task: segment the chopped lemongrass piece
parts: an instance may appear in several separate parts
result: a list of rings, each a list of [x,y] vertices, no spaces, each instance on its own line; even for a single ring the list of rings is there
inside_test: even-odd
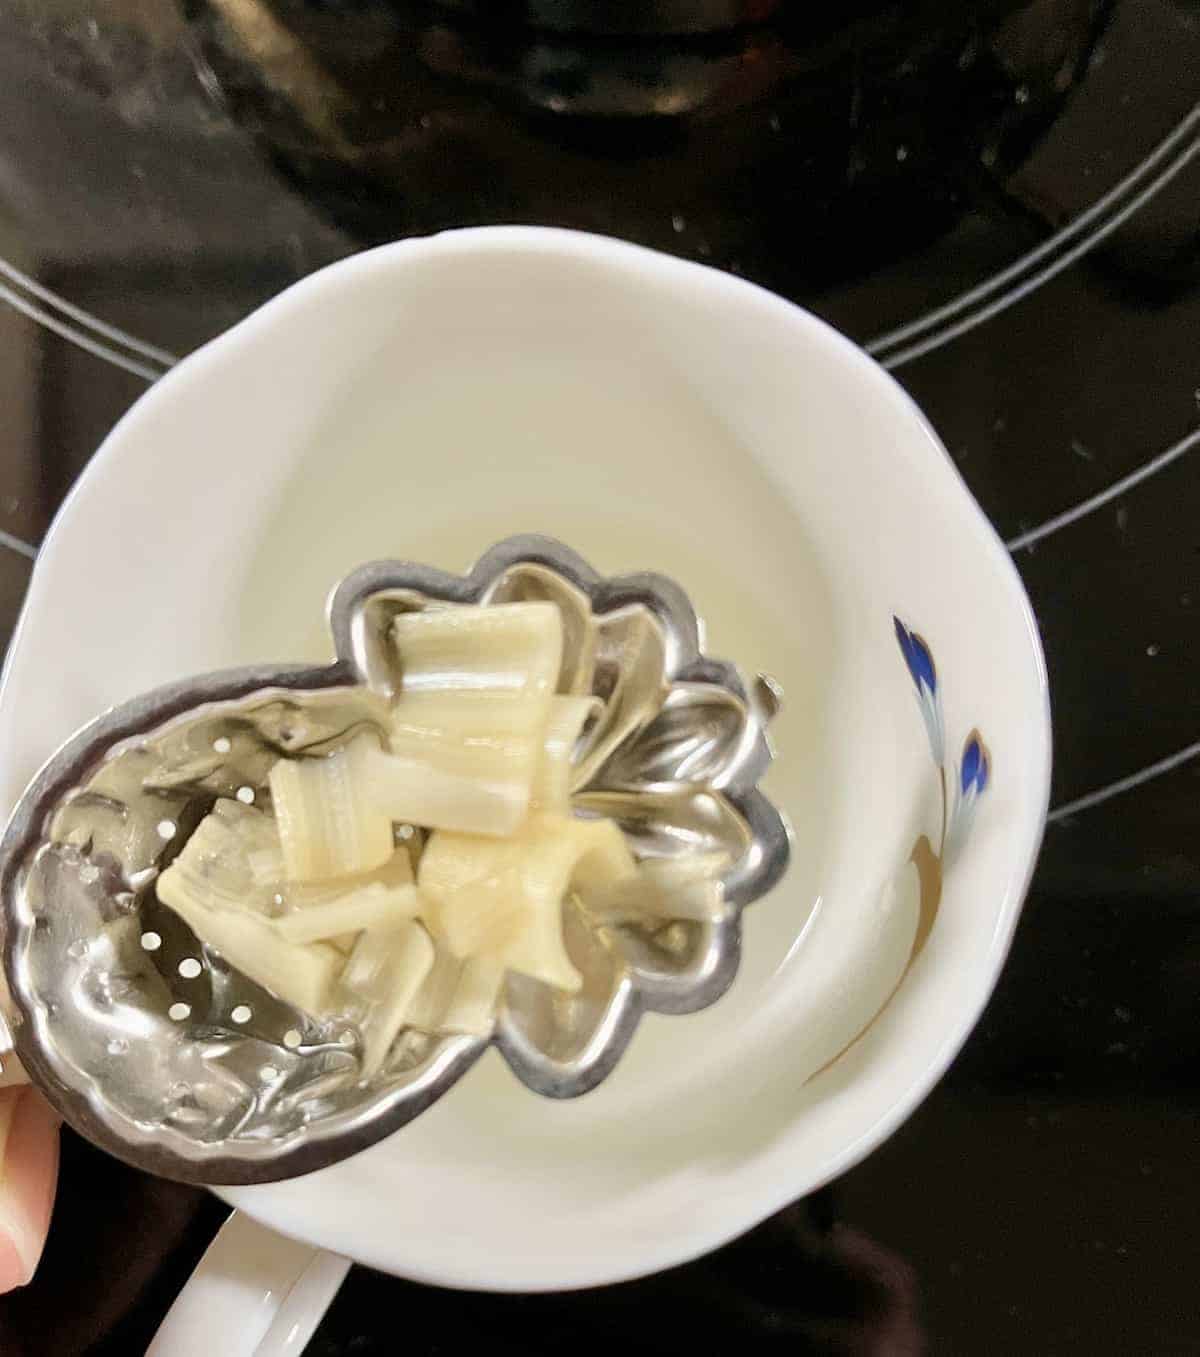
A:
[[[396,1037],[408,1021],[411,1007],[434,963],[435,949],[426,931],[418,923],[404,923],[400,928],[362,932],[344,968],[339,988],[340,1011],[360,1028],[362,1043],[361,1078],[368,1079],[382,1067]]]
[[[372,734],[364,733],[327,757],[280,760],[271,770],[269,781],[281,841],[286,875],[293,882],[343,876],[375,869],[391,858],[395,847],[390,816],[375,804],[367,789],[365,766],[372,754],[378,754],[378,743]]]
[[[562,661],[562,618],[556,605],[542,601],[491,606],[457,606],[398,614],[392,624],[392,640],[399,658],[403,694],[432,689],[500,689],[540,696],[546,702],[553,693]]]
[[[692,852],[677,856],[644,859],[639,864],[639,872],[658,887],[667,889],[701,880],[719,879],[731,864],[730,854],[724,851]]]
[[[247,909],[269,914],[277,882],[284,871],[279,836],[272,818],[259,810],[230,799],[220,799],[198,825],[179,854],[159,878],[159,895],[180,912],[188,902],[205,909]]]
[[[351,892],[377,884],[391,890],[413,885],[414,881],[411,858],[405,847],[398,847],[383,865],[370,871],[334,879],[311,882],[287,882],[276,888],[285,911],[304,910],[341,898]]]
[[[462,964],[459,981],[449,1005],[440,1020],[439,1030],[450,1033],[483,1036],[489,1035],[494,1025],[496,1007],[505,975],[505,965],[487,956],[470,957]]]
[[[390,756],[376,756],[369,762],[372,797],[397,821],[474,833],[509,834],[525,819],[542,756],[543,740],[550,703],[544,696],[515,689],[472,689],[451,691],[425,690],[402,694],[393,707],[389,733]]]
[[[572,873],[572,884],[581,891],[602,889],[635,876],[638,865],[622,831],[615,821],[607,818],[573,820],[572,825],[581,845],[580,857]]]
[[[564,815],[568,812],[572,758],[580,735],[590,716],[602,706],[598,698],[588,697],[555,696],[550,704],[538,766],[532,789],[532,804],[537,808]]]
[[[408,1025],[427,1032],[437,1032],[444,1016],[449,1008],[460,981],[464,963],[453,955],[444,945],[435,945],[435,956],[433,964],[410,1008],[407,1020]]]
[[[435,903],[426,894],[422,915],[436,937],[456,956],[462,958],[472,955],[500,955],[514,940],[526,921],[527,909],[518,893],[508,896],[484,882],[463,889]]]
[[[395,822],[413,822],[436,829],[496,836],[511,835],[527,816],[538,747],[531,738],[478,748],[474,766],[448,769],[430,762],[373,751],[365,768],[365,789],[370,802]]]
[[[410,1009],[407,1023],[420,1031],[461,1035],[487,1036],[493,1028],[495,1008],[505,973],[504,965],[488,957],[472,957],[460,962],[444,948],[438,948],[435,961]]]
[[[580,899],[589,916],[599,924],[676,921],[712,922],[721,916],[723,908],[723,893],[720,881],[699,880],[677,885],[666,891],[639,877],[593,893],[580,893]]]
[[[539,602],[488,607],[445,608],[398,615],[391,628],[402,670],[402,689],[392,709],[388,755],[375,754],[368,760],[370,800],[394,820],[463,833],[510,835],[527,816],[562,652],[562,618],[555,605]]]
[[[488,1035],[508,969],[573,994],[583,982],[566,948],[562,907],[572,893],[598,923],[711,920],[721,911],[723,857],[639,864],[615,819],[570,817],[572,765],[582,732],[599,705],[594,697],[554,695],[562,653],[562,617],[554,605],[540,602],[483,608],[436,608],[395,618],[391,631],[401,669],[400,692],[390,707],[384,745],[375,731],[360,733],[327,756],[280,760],[269,774],[273,819],[256,805],[221,800],[160,880],[160,897],[232,964],[279,996],[316,1015],[336,1010],[360,1028],[363,1079],[385,1067],[400,1031]]]
[[[305,943],[330,939],[367,930],[383,930],[396,927],[416,917],[419,909],[416,888],[408,884],[392,890],[379,883],[359,887],[320,904],[309,905],[275,920],[274,925],[282,938],[295,943]]]
[[[572,992],[579,989],[582,979],[567,954],[563,938],[562,905],[574,868],[588,847],[575,822],[563,817],[537,814],[531,817],[515,836],[504,839],[440,832],[432,835],[419,866],[419,882],[431,930],[457,956],[485,955],[525,974]]]
[[[723,886],[719,876],[729,863],[725,853],[711,853],[678,858],[646,860],[639,864],[634,874],[608,883],[580,885],[576,877],[579,897],[587,912],[597,923],[660,922],[665,920],[714,921],[722,914],[724,906]]]
[[[229,964],[282,1000],[316,1016],[328,1010],[332,985],[344,961],[338,950],[320,943],[302,945],[280,938],[273,922],[248,911],[206,907],[180,886],[181,878],[167,871],[156,882],[159,900],[177,913],[202,941],[220,953]]]
[[[517,737],[542,735],[546,727],[548,714],[557,699],[522,689],[467,689],[404,690],[392,705],[388,741],[393,752],[416,755],[423,749],[444,739],[450,746],[446,757],[453,758],[455,745],[482,739],[501,741]]]
[[[512,942],[501,951],[500,959],[507,968],[569,993],[577,993],[582,987],[582,977],[567,953],[563,935],[561,900],[557,908],[531,908]]]
[[[504,965],[487,957],[472,957],[460,962],[443,948],[438,948],[435,961],[409,1011],[407,1024],[424,1032],[487,1037],[493,1028],[495,1008],[505,973]]]

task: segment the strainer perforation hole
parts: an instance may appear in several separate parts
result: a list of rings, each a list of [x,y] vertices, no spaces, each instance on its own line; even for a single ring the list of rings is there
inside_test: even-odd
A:
[[[236,794],[237,800],[246,805],[250,805],[254,803],[256,794],[253,788],[247,785],[243,785],[237,789]]]
[[[180,976],[186,979],[196,979],[201,973],[203,968],[199,960],[192,957],[186,957],[178,963],[177,969]]]
[[[302,1040],[301,1033],[294,1029],[290,1029],[283,1034],[283,1045],[290,1049],[295,1049],[299,1047]]]
[[[165,842],[172,840],[176,835],[178,831],[178,827],[175,821],[165,818],[157,823],[156,829],[158,836]]]
[[[232,742],[228,737],[222,736],[216,738],[212,743],[212,747],[214,751],[220,754],[226,754],[232,751]]]
[[[162,940],[161,935],[154,931],[147,931],[142,934],[140,939],[143,950],[150,952],[158,951],[162,944]]]
[[[266,1083],[270,1083],[279,1077],[279,1071],[274,1065],[266,1064],[259,1069],[259,1076],[262,1081]]]
[[[235,1024],[242,1025],[250,1021],[253,1015],[252,1009],[248,1005],[240,1004],[234,1007],[230,1015],[231,1019]]]
[[[184,1020],[190,1016],[191,1012],[191,1006],[183,1002],[176,1002],[169,1007],[168,1012],[168,1016],[172,1021],[179,1022]]]

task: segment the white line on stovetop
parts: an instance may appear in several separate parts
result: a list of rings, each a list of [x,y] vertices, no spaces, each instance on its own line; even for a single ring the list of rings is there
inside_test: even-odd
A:
[[[987,305],[910,346],[895,352],[880,352],[868,344],[868,349],[886,369],[894,370],[941,347],[1014,305],[1084,256],[1143,207],[1181,171],[1200,150],[1200,136],[1196,136],[1172,163],[1152,182],[1091,234],[1043,268]]]
[[[1200,755],[1200,740],[1173,754],[1104,787],[1052,809],[1047,817],[1050,822],[1060,821],[1140,786],[1185,764]]]
[[[163,370],[127,356],[99,341],[92,339],[28,300],[6,284],[0,283],[0,299],[7,302],[17,310],[77,346],[110,363],[134,374],[151,383],[163,375]]]
[[[1009,307],[1072,264],[1133,215],[1178,174],[1200,149],[1200,138],[1192,135],[1200,124],[1199,104],[1123,179],[1065,227],[995,275],[933,311],[868,343],[865,347],[886,367],[895,369],[947,343]],[[70,342],[150,382],[179,360],[173,353],[138,339],[71,303],[1,258],[0,271],[13,283],[97,334],[142,355],[163,368],[141,363],[76,330],[1,284],[0,298]],[[1183,149],[1161,174],[1069,250],[986,306],[906,347],[890,353],[906,339],[922,334],[995,293],[1070,242],[1122,201],[1158,164],[1182,143]]]
[[[1111,208],[1120,204],[1159,163],[1190,137],[1200,123],[1199,104],[1128,175],[1060,230],[1001,271],[938,308],[873,340],[865,346],[869,352],[878,357],[903,342],[925,332],[981,301],[1027,272],[1043,259],[1071,242]],[[1156,183],[1159,188],[1179,171],[1197,149],[1194,141],[1168,169],[1166,180]],[[1111,230],[1111,225],[1104,232],[1088,237],[1089,247]],[[901,359],[893,359],[889,365],[895,366]]]
[[[84,309],[75,305],[0,257],[0,270],[12,283],[101,336],[125,347],[167,368],[179,361],[177,356],[159,347],[139,339],[125,331],[100,319]]]
[[[1180,458],[1200,444],[1200,429],[1196,429],[1165,451],[1154,457],[1132,472],[1086,500],[1006,542],[1006,546],[1012,554],[1032,546],[1057,531],[1089,515]]]
[[[1148,202],[1200,151],[1200,138],[1192,136],[1200,122],[1200,109],[1198,105],[1121,181],[1062,229],[1009,266],[942,306],[868,343],[865,347],[886,367],[894,369],[947,343],[1015,303],[1079,259]],[[0,298],[72,343],[150,382],[178,360],[174,354],[135,337],[71,303],[1,258],[0,269],[13,283],[98,335],[142,355],[160,368],[141,363],[76,330],[15,292],[0,285]],[[978,310],[937,331],[935,327],[995,293],[1070,242],[1122,201],[1142,180],[1182,143],[1184,148],[1159,176],[1071,249],[1052,261],[1047,267]],[[895,351],[897,344],[934,329],[924,340]]]
[[[0,545],[31,560],[36,559],[38,552],[37,547],[6,531],[0,529]]]

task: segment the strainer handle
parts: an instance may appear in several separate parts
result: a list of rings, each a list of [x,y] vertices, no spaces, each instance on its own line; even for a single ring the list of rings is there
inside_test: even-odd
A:
[[[299,1357],[351,1267],[348,1259],[281,1236],[236,1210],[227,1219],[163,1321],[145,1357],[210,1357],[218,1349],[223,1357]]]

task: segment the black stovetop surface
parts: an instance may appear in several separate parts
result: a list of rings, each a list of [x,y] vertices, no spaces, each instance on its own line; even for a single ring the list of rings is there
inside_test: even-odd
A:
[[[579,32],[573,19],[647,12],[651,5],[483,5],[340,0],[0,0],[0,620],[11,631],[39,541],[64,494],[116,417],[173,361],[300,276],[368,244],[454,225],[518,220],[602,230],[740,273],[810,307],[869,348],[917,398],[1014,555],[1040,619],[1056,712],[1055,808],[1013,953],[984,1018],[953,1068],[913,1118],[862,1166],[710,1258],[643,1282],[564,1297],[461,1296],[355,1269],[307,1352],[443,1354],[481,1343],[496,1353],[562,1352],[593,1332],[629,1352],[950,1353],[1198,1353],[1195,1259],[1200,1255],[1200,637],[1200,10],[1185,0],[696,5],[695,13],[735,10],[763,20],[704,33]],[[67,1134],[52,1238],[36,1281],[0,1304],[0,1350],[8,1357],[139,1353],[224,1214],[215,1199],[120,1167]]]

